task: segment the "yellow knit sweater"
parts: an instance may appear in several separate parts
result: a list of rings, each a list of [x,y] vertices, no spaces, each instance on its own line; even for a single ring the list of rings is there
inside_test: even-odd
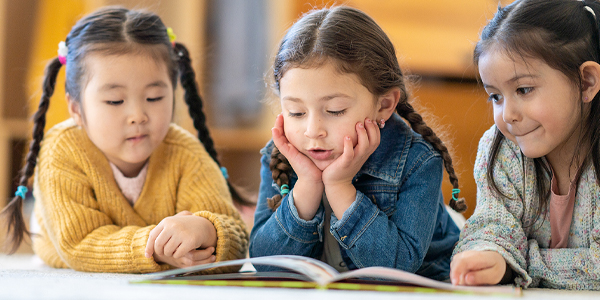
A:
[[[176,125],[172,124],[166,137],[150,157],[147,175],[141,194],[133,207],[125,198],[118,187],[107,159],[103,154],[89,139],[84,129],[77,126],[71,119],[55,126],[45,135],[38,158],[34,182],[35,216],[40,226],[40,233],[33,238],[33,249],[48,265],[58,268],[70,268],[81,271],[100,272],[143,273],[159,271],[170,267],[143,256],[150,231],[163,219],[185,210],[206,218],[212,222],[217,232],[216,260],[220,261],[245,257],[248,244],[248,237],[245,226],[232,202],[224,179],[218,167],[195,137]]]

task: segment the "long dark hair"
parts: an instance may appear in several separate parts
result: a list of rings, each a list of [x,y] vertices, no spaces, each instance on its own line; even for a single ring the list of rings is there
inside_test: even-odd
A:
[[[517,59],[528,58],[540,59],[552,68],[562,72],[578,89],[582,91],[582,80],[579,68],[586,61],[600,62],[600,43],[598,37],[598,17],[600,17],[600,4],[594,1],[544,0],[518,0],[503,8],[499,7],[494,17],[484,29],[474,51],[474,61],[477,66],[481,56],[490,49],[499,50]],[[583,161],[575,180],[578,184],[584,169],[592,163],[597,178],[600,178],[600,92],[593,99],[588,115],[584,115],[582,100],[581,133],[572,162]],[[551,189],[549,179],[552,175],[549,167],[543,158],[533,158],[539,204],[537,210],[538,220],[547,210]],[[487,181],[497,194],[503,195],[494,181],[493,171],[500,146],[505,138],[497,128],[488,160]],[[581,153],[588,140],[590,144],[585,153]],[[594,14],[588,11],[587,7],[593,10]],[[525,226],[533,225],[535,221]]]
[[[220,166],[216,151],[206,123],[206,117],[203,111],[203,102],[199,94],[194,72],[188,51],[184,45],[179,43],[171,43],[165,25],[155,13],[137,10],[130,10],[120,7],[106,7],[95,12],[78,21],[68,34],[65,42],[68,49],[66,60],[66,91],[73,101],[81,101],[82,84],[86,75],[85,58],[89,53],[99,53],[109,55],[132,53],[142,53],[165,62],[174,88],[179,78],[185,93],[184,97],[200,140],[211,157]],[[38,109],[33,117],[34,123],[32,138],[24,167],[22,168],[19,185],[26,186],[34,172],[40,147],[40,143],[43,139],[46,120],[46,113],[55,87],[57,75],[62,65],[58,57],[51,60],[46,67],[42,94]],[[15,196],[2,211],[2,215],[7,218],[9,242],[13,245],[9,253],[14,253],[22,242],[25,236],[30,234],[25,225],[22,213],[23,197]],[[240,196],[228,181],[229,188],[234,199],[239,205],[254,205]]]
[[[458,179],[453,166],[451,157],[446,146],[430,127],[426,125],[422,118],[408,101],[409,97],[404,80],[403,72],[399,66],[394,46],[381,28],[368,15],[354,8],[340,6],[312,11],[306,14],[290,28],[281,43],[273,65],[274,82],[273,87],[275,94],[279,92],[279,82],[287,70],[297,67],[307,68],[320,66],[326,63],[333,63],[341,73],[356,74],[367,89],[376,96],[382,95],[394,88],[401,89],[401,97],[395,111],[410,123],[413,130],[418,133],[441,154],[451,183],[455,190],[459,188]],[[271,168],[273,178],[278,185],[288,184],[291,168],[285,157],[275,148],[272,153]],[[463,198],[456,200],[452,198],[449,205],[456,211],[462,212],[467,209]],[[267,201],[273,210],[280,204],[281,196],[277,195]]]

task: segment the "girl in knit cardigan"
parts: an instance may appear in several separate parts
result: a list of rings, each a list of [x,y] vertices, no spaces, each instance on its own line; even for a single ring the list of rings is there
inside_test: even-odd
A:
[[[477,206],[473,215],[465,225],[451,264],[451,279],[454,284],[469,285],[485,285],[501,283],[511,283],[524,287],[545,287],[575,289],[600,289],[600,149],[600,51],[599,32],[600,4],[595,1],[549,0],[519,0],[500,10],[485,28],[476,47],[474,59],[493,108],[495,125],[485,133],[480,142],[474,171],[478,189]]]
[[[33,238],[33,250],[46,263],[53,267],[95,272],[115,272],[142,273],[245,257],[248,239],[245,226],[233,204],[227,182],[220,169],[213,143],[207,128],[188,51],[182,44],[173,42],[174,36],[155,14],[115,7],[109,7],[97,11],[79,21],[60,45],[59,56],[51,61],[47,67],[40,104],[34,118],[33,138],[16,195],[2,213],[8,218],[9,232],[14,252],[28,233],[24,225],[21,208],[28,180],[34,174],[35,219],[40,226]],[[66,69],[66,87],[70,119],[52,128],[44,135],[45,117],[54,88],[58,71],[64,65]],[[174,91],[178,76],[185,91],[185,99],[198,134],[197,138],[171,122],[174,103]]]

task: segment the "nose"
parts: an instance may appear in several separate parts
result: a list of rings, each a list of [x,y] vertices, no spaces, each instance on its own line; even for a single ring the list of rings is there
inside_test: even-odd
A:
[[[320,117],[316,116],[312,117],[309,117],[307,121],[306,128],[304,135],[308,138],[309,138],[313,139],[326,137],[327,133],[322,123],[323,123]]]
[[[521,120],[521,116],[519,110],[518,104],[515,100],[507,98],[505,98],[503,102],[503,108],[502,115],[504,122],[508,124],[512,124]]]
[[[132,104],[130,108],[128,116],[127,123],[133,125],[138,125],[146,123],[148,120],[148,116],[143,106],[144,105],[136,104]]]

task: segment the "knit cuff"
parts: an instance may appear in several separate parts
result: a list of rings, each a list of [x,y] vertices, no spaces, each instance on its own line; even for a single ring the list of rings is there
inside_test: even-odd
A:
[[[231,220],[232,217],[228,218],[227,216],[217,214],[207,211],[202,211],[194,213],[194,215],[206,218],[212,223],[216,230],[217,234],[217,244],[215,250],[216,262],[234,259],[243,258],[245,257],[247,248],[247,232],[241,220],[238,222],[240,226],[234,224],[235,220]]]
[[[130,269],[137,269],[139,273],[147,273],[160,271],[169,269],[171,267],[167,264],[159,264],[152,258],[145,258],[145,252],[146,246],[149,236],[151,230],[155,228],[155,226],[148,226],[138,229],[134,234],[132,238],[131,245],[131,254],[132,256],[130,260],[134,267]]]

